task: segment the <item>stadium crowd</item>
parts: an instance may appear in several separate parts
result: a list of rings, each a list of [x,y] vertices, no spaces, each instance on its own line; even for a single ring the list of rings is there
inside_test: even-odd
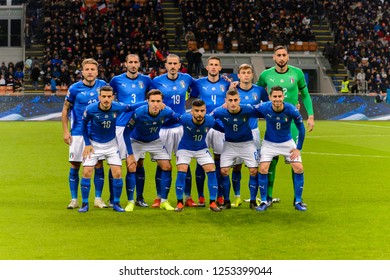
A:
[[[178,48],[180,39],[197,41],[198,46],[208,44],[210,52],[216,52],[219,40],[223,42],[223,52],[237,51],[250,53],[259,50],[262,41],[271,41],[276,45],[288,45],[290,41],[315,41],[311,26],[312,17],[330,23],[334,36],[334,42],[330,42],[324,49],[323,53],[333,66],[342,61],[349,71],[349,75],[352,80],[352,92],[366,93],[386,91],[390,83],[389,43],[390,39],[389,16],[389,4],[385,1],[357,1],[353,0],[337,1],[307,1],[297,0],[279,1],[239,1],[233,0],[218,2],[206,0],[179,0],[175,1],[181,12],[182,24],[178,24],[175,31],[176,35],[175,46],[169,45],[163,16],[162,1],[129,1],[125,0],[111,1],[98,1],[98,5],[106,2],[106,8],[100,11],[97,6],[85,7],[82,0],[50,1],[28,1],[28,5],[25,29],[27,47],[39,40],[44,42],[44,60],[36,64],[36,58],[27,58],[33,61],[32,65],[25,67],[28,61],[18,62],[8,70],[2,66],[0,83],[13,84],[16,89],[23,85],[23,78],[15,78],[14,73],[18,67],[27,76],[35,72],[33,83],[35,89],[39,81],[43,81],[45,85],[52,83],[58,86],[64,85],[68,86],[81,79],[80,66],[82,59],[93,56],[99,63],[99,77],[109,82],[113,76],[124,71],[122,63],[127,53],[139,53],[142,67],[141,71],[153,78],[163,71],[165,58],[173,47]],[[152,44],[159,50],[159,57],[154,50]],[[181,72],[187,72],[184,67]],[[43,22],[42,28],[39,22]]]
[[[326,56],[333,62],[337,63],[342,61],[348,69],[350,77],[354,80],[355,87],[353,91],[362,93],[365,92],[376,93],[385,92],[389,88],[390,76],[390,48],[389,5],[388,1],[376,0],[378,1],[362,1],[347,0],[343,1],[324,1],[323,8],[329,21],[332,30],[334,34],[334,43],[333,47],[329,44],[328,48],[325,52]]]

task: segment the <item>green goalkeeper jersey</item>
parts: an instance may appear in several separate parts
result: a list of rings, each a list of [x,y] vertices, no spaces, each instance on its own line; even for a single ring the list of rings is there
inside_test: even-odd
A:
[[[275,66],[263,71],[260,76],[257,82],[257,85],[267,88],[268,93],[273,86],[281,86],[283,89],[285,97],[284,101],[291,104],[296,105],[298,104],[298,95],[300,91],[301,93],[303,103],[308,115],[314,115],[312,103],[311,99],[306,83],[303,71],[295,66],[288,65],[288,70],[284,73],[280,73],[276,71]]]

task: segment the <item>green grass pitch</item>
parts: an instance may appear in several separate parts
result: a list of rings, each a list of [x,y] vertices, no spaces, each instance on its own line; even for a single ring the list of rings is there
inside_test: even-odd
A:
[[[0,122],[0,143],[3,150],[1,155],[0,220],[0,258],[4,260],[64,260],[68,259],[113,260],[127,259],[146,260],[162,259],[179,260],[215,259],[266,260],[342,260],[346,259],[379,260],[390,260],[390,206],[390,127],[389,122],[345,122],[317,121],[315,130],[307,134],[303,154],[305,173],[304,199],[308,206],[308,212],[296,212],[292,205],[293,197],[290,168],[279,160],[274,196],[281,198],[281,202],[263,213],[250,210],[247,202],[238,208],[214,213],[205,208],[186,208],[184,212],[178,213],[149,208],[143,209],[137,207],[133,213],[117,213],[109,209],[92,209],[86,214],[66,209],[70,196],[67,180],[69,165],[67,161],[68,147],[62,142],[62,131],[60,122]],[[154,178],[155,164],[145,159],[147,176],[145,190],[146,202],[151,203],[155,195]],[[247,174],[245,170],[241,189],[243,198],[248,198]],[[176,200],[174,188],[175,168],[169,199],[174,206]],[[103,199],[109,198],[106,182]],[[125,195],[123,191],[121,204],[125,205]],[[264,132],[264,123],[260,122],[261,131]],[[192,194],[196,198],[196,187]]]

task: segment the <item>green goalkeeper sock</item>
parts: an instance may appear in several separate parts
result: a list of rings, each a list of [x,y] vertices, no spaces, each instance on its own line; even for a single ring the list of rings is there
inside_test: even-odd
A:
[[[273,197],[273,187],[275,179],[276,173],[276,168],[278,161],[279,157],[274,157],[272,161],[271,162],[268,173],[268,192],[267,196],[271,198]]]

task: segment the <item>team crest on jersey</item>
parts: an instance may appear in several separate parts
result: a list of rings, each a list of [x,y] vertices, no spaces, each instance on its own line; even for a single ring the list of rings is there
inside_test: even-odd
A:
[[[184,87],[185,89],[186,85],[184,81],[180,81],[180,84],[183,89]]]
[[[258,98],[258,96],[254,93],[252,94],[253,100],[257,100]]]
[[[87,111],[84,111],[83,116],[86,117],[87,117]]]
[[[117,114],[115,113],[113,113],[113,118],[116,118],[117,116]]]
[[[131,125],[134,125],[135,123],[135,121],[132,117],[129,121],[130,126]]]
[[[209,128],[205,128],[205,129],[206,134],[209,130]]]
[[[140,81],[139,84],[139,88],[142,89],[144,88],[144,85],[142,81]]]
[[[74,153],[70,153],[69,157],[70,159],[74,159]]]
[[[290,82],[292,85],[295,81],[294,77],[290,77]]]
[[[225,92],[225,86],[224,85],[220,85],[220,90],[223,92]]]

